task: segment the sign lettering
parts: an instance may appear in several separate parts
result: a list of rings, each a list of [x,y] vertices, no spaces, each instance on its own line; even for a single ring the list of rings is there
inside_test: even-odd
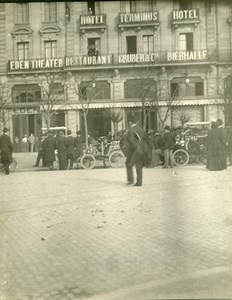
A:
[[[195,9],[191,10],[174,10],[173,13],[173,20],[185,20],[198,19],[199,17],[198,9]]]
[[[154,12],[147,12],[135,13],[131,13],[119,14],[119,19],[121,24],[129,23],[146,22],[158,21],[158,12],[156,11]]]

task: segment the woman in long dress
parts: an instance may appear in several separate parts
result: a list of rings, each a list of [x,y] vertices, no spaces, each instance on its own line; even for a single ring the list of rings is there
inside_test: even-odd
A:
[[[225,163],[225,147],[224,143],[222,135],[221,137],[221,132],[218,128],[218,124],[217,122],[213,122],[211,126],[211,131],[210,129],[208,133],[207,146],[207,161],[206,168],[212,171],[224,170],[226,168]]]

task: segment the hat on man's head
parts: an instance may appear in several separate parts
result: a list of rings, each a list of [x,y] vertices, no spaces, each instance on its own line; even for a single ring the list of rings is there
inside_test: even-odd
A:
[[[138,120],[136,116],[131,116],[129,120],[132,124],[134,124],[138,122]]]
[[[5,133],[9,132],[8,128],[4,127],[3,129],[3,133]]]
[[[223,125],[223,123],[222,119],[217,119],[217,121],[215,122],[217,122],[219,126]]]
[[[75,132],[77,133],[75,134],[81,134],[81,131],[79,130]]]
[[[72,134],[71,130],[67,130],[67,134],[70,135]]]
[[[170,126],[166,125],[164,128],[164,129],[169,130],[171,130]]]

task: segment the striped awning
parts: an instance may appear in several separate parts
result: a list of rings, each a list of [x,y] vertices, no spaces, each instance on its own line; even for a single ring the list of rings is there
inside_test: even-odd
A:
[[[112,108],[121,108],[138,107],[142,107],[142,102],[140,101],[122,101],[108,102],[104,101],[106,102],[96,102],[90,103],[89,108],[91,109]],[[175,100],[172,102],[172,106],[180,106],[199,105],[218,105],[223,104],[223,99],[217,99],[207,98],[205,99],[183,99]],[[52,108],[55,110],[78,110],[82,109],[81,104],[75,103],[71,104],[64,104],[56,105]],[[164,107],[168,105],[167,101],[159,101],[157,105],[161,107],[163,106]],[[156,103],[152,102],[146,102],[145,105],[150,107],[151,106],[156,106]]]

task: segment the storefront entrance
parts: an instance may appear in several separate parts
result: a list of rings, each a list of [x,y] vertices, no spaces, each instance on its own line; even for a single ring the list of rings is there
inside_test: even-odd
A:
[[[41,126],[42,124],[41,119],[41,115],[39,114],[30,114],[26,115],[13,115],[12,120],[13,118],[13,140],[14,152],[29,152],[29,144],[22,141],[25,134],[28,138],[31,133],[34,134],[35,138],[36,138],[35,151],[39,150],[38,149],[38,142],[41,135]]]
[[[107,136],[111,130],[111,123],[109,115],[105,110],[106,109],[90,109],[87,116],[88,127],[88,131],[90,135],[94,138],[97,138],[101,136]],[[84,122],[82,117],[81,128],[84,133]]]

